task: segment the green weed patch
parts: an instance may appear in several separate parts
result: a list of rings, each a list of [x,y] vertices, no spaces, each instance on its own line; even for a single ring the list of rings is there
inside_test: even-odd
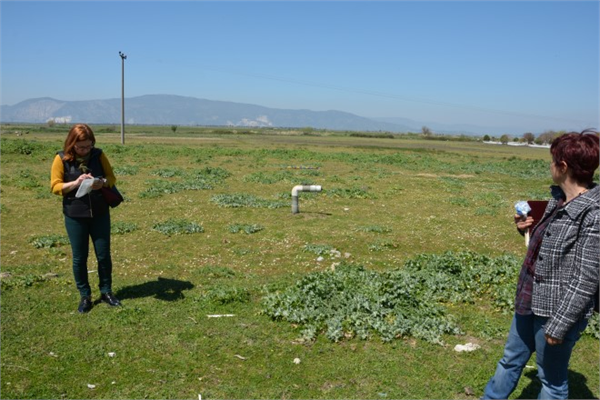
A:
[[[114,234],[124,234],[133,232],[137,230],[139,226],[135,223],[120,221],[116,221],[111,223],[111,233]]]
[[[506,274],[518,267],[518,260],[510,255],[493,258],[469,252],[459,253],[448,252],[441,255],[421,255],[407,262],[403,268],[381,273],[367,270],[363,266],[344,263],[336,266],[334,271],[328,271],[312,273],[299,280],[294,286],[281,292],[269,293],[264,297],[262,312],[275,320],[282,320],[303,326],[302,337],[312,341],[322,331],[332,342],[355,336],[365,340],[376,334],[384,341],[410,336],[441,344],[443,334],[456,335],[462,333],[452,315],[448,314],[443,304],[449,302],[474,302],[474,298],[488,293],[494,299],[501,291],[498,287],[509,286],[514,289],[514,274]]]
[[[28,241],[36,248],[52,248],[61,246],[69,244],[70,242],[67,236],[63,235],[55,234],[49,235],[42,235],[33,237]]]
[[[203,227],[193,222],[183,219],[178,219],[174,218],[168,220],[164,222],[155,224],[152,229],[156,231],[169,236],[173,235],[186,234],[200,233],[204,232]]]
[[[371,225],[369,226],[364,226],[356,228],[356,231],[360,232],[381,233],[389,233],[393,230],[391,228],[384,226],[375,225]]]
[[[210,201],[216,204],[217,206],[227,208],[239,208],[243,207],[256,208],[265,208],[272,209],[284,207],[288,207],[290,205],[286,202],[274,200],[266,200],[250,194],[239,193],[237,194],[221,194],[212,196]]]
[[[233,233],[244,232],[247,234],[252,234],[263,230],[264,228],[263,226],[256,224],[233,224],[228,227],[229,232]]]
[[[369,192],[363,188],[359,188],[353,187],[355,188],[335,188],[324,190],[325,194],[328,196],[343,198],[348,199],[372,199],[377,197],[374,194]]]

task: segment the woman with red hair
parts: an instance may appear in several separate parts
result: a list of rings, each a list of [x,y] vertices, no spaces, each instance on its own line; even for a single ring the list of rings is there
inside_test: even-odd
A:
[[[73,257],[73,271],[76,284],[81,296],[78,311],[82,313],[89,312],[93,306],[88,278],[87,262],[89,251],[89,238],[92,240],[98,264],[99,286],[102,301],[112,306],[120,306],[120,302],[112,292],[112,262],[110,250],[110,233],[111,227],[109,207],[99,190],[104,186],[112,187],[116,181],[112,168],[104,152],[95,146],[95,137],[91,128],[85,124],[76,124],[70,130],[65,141],[63,151],[58,153],[54,159],[51,171],[51,189],[54,194],[63,196],[63,211],[67,233],[70,241]],[[77,195],[78,190],[84,181],[93,179],[90,192],[81,196]]]
[[[600,259],[600,187],[593,180],[594,174],[599,165],[599,134],[591,129],[581,132],[564,134],[553,141],[550,150],[552,157],[550,172],[555,185],[551,187],[552,197],[541,220],[533,228],[527,252],[518,281],[514,316],[505,347],[503,358],[498,362],[495,374],[488,383],[484,392],[483,399],[507,399],[516,387],[523,369],[531,356],[535,351],[538,374],[542,385],[538,399],[568,399],[568,364],[573,349],[599,300],[598,296]],[[528,217],[524,222],[519,214],[514,216],[518,230],[522,233],[533,224],[533,217]]]

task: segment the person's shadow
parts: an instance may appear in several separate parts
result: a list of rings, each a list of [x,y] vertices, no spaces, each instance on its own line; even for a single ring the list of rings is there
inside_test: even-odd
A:
[[[569,394],[569,398],[574,399],[599,399],[592,392],[586,384],[587,380],[585,376],[577,372],[568,369]],[[536,399],[541,389],[541,383],[537,377],[537,370],[531,370],[523,374],[532,381],[523,390],[517,398],[518,399]]]
[[[195,287],[191,282],[159,277],[157,281],[151,281],[136,285],[128,286],[118,290],[115,294],[116,297],[120,299],[132,299],[152,296],[158,299],[166,301],[175,301],[183,299],[185,297],[182,291],[191,289]]]

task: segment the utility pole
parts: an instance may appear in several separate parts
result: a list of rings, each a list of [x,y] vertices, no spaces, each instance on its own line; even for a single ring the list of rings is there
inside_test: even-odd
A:
[[[121,110],[121,144],[125,145],[124,128],[125,121],[124,112],[124,62],[127,57],[125,54],[120,51],[119,50],[119,54],[121,58],[122,62],[122,77]]]

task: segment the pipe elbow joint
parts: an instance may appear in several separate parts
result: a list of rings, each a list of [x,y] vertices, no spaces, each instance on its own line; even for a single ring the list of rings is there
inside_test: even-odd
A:
[[[323,188],[319,185],[297,185],[295,186],[294,186],[291,193],[293,197],[297,197],[299,192],[321,192]]]

